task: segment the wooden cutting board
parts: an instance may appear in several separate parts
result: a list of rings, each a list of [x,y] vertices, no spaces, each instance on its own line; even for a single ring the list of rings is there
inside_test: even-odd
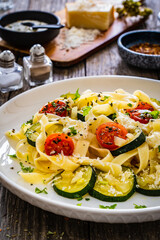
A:
[[[87,57],[103,48],[107,45],[115,40],[123,33],[130,30],[135,29],[139,25],[147,19],[142,18],[138,16],[139,17],[129,17],[125,19],[115,19],[114,23],[112,24],[108,30],[104,32],[99,36],[92,42],[89,42],[82,45],[76,48],[67,50],[66,49],[62,49],[62,45],[61,44],[64,40],[64,28],[60,30],[60,34],[53,40],[51,42],[44,46],[47,54],[49,58],[53,61],[56,66],[61,67],[68,67],[73,65],[79,62]],[[29,50],[27,49],[20,49],[10,46],[9,44],[2,40],[0,40],[0,48],[3,49],[8,49],[14,52],[14,54],[18,53],[24,55],[29,54]],[[64,9],[60,11],[55,13],[55,14],[59,16],[61,20],[61,23],[65,23],[65,11]]]

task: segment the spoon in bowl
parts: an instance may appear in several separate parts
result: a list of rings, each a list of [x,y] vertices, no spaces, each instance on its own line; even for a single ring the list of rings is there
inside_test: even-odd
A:
[[[37,25],[32,22],[22,22],[21,24],[25,26],[31,27],[33,29],[45,28],[50,29],[59,29],[65,27],[65,25],[61,24],[51,24],[41,25]]]

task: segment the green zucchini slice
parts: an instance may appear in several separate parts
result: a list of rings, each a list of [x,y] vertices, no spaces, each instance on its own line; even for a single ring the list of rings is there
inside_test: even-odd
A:
[[[85,117],[82,113],[78,112],[77,115],[77,119],[82,121],[85,122]]]
[[[132,169],[124,167],[123,167],[122,171],[123,170],[121,175],[117,177],[115,177],[110,173],[102,172],[98,172],[97,175],[97,179],[95,184],[92,190],[89,191],[90,195],[100,200],[108,202],[120,202],[125,201],[131,197],[135,191],[136,187],[136,178],[132,170]]]
[[[53,181],[53,187],[55,191],[56,192],[60,195],[67,198],[77,198],[81,197],[87,193],[88,193],[90,189],[92,189],[94,185],[96,180],[96,176],[95,172],[91,166],[81,166],[73,172],[69,171],[65,171],[61,173],[56,176],[55,177]]]
[[[113,156],[117,156],[121,154],[125,153],[134,149],[138,147],[144,143],[146,138],[142,130],[138,130],[135,135],[135,137],[132,141],[121,147],[115,150],[111,151],[111,152]]]
[[[150,175],[148,171],[145,171],[141,173],[136,176],[137,181],[136,190],[138,193],[149,196],[160,196],[160,185],[156,185],[155,182],[156,176],[155,178],[155,173],[151,174]]]
[[[29,128],[28,128],[25,134],[27,138],[28,143],[34,147],[36,146],[36,140],[40,133],[41,128],[41,124],[38,122],[34,124]]]

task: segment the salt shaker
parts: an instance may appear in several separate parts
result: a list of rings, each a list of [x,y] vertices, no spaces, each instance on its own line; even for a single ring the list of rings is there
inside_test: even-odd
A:
[[[15,90],[17,90],[23,87],[23,67],[16,63],[14,54],[10,51],[8,50],[6,50],[0,53],[0,91],[4,93]]]
[[[52,82],[52,62],[49,58],[49,57],[45,55],[45,50],[40,44],[36,44],[32,46],[30,50],[30,56],[24,57],[23,59],[24,73],[24,77],[28,82],[30,86],[35,86],[44,84]]]

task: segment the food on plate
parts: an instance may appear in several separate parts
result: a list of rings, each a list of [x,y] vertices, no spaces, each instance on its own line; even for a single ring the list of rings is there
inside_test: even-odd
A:
[[[84,0],[78,0],[78,1],[70,3],[66,3],[66,8],[65,6],[66,13],[66,17],[67,27],[72,28],[70,27],[74,27],[92,29],[98,29],[102,31],[103,31],[107,30],[114,20],[114,6],[110,4],[106,3],[102,1]]]
[[[152,98],[142,91],[137,90],[131,94],[122,89],[118,89],[112,92],[108,91],[99,93],[87,90],[80,94],[78,88],[75,93],[66,93],[42,106],[37,110],[32,119],[23,124],[18,132],[13,129],[6,132],[6,136],[11,146],[15,151],[17,159],[20,162],[21,170],[18,174],[26,181],[33,184],[53,184],[53,188],[59,195],[70,198],[78,198],[88,193],[92,196],[103,201],[111,201],[116,202],[125,201],[133,195],[136,190],[145,195],[160,196],[160,102],[154,98]]]
[[[154,44],[146,42],[144,43],[142,43],[136,44],[130,47],[129,49],[136,52],[146,54],[156,55],[160,55],[160,44]]]

